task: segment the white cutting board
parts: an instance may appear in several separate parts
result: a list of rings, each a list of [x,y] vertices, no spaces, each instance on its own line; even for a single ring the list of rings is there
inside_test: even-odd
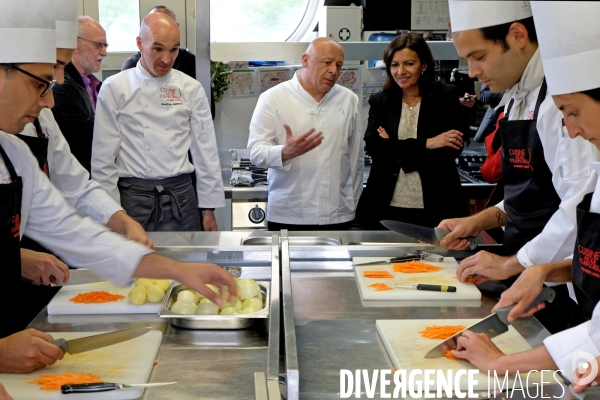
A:
[[[407,274],[393,271],[392,264],[386,264],[359,266],[354,267],[358,287],[363,300],[409,300],[413,301],[428,300],[481,300],[481,293],[473,283],[463,283],[454,278],[458,264],[453,257],[444,257],[444,262],[425,262],[443,268],[439,271],[433,272]],[[443,292],[396,288],[393,284],[428,284],[449,285],[457,287],[457,292]],[[389,272],[394,278],[364,278],[364,271],[384,270]],[[374,261],[385,260],[385,257],[353,257],[353,264],[357,264]],[[368,286],[376,283],[385,283],[394,290],[377,291],[373,288]]]
[[[481,320],[475,319],[436,319],[432,320],[376,320],[376,327],[388,354],[395,368],[406,370],[407,375],[414,369],[452,370],[452,378],[459,369],[477,369],[466,360],[454,360],[443,357],[428,360],[424,358],[428,351],[441,342],[441,340],[424,338],[418,333],[428,326],[437,325],[459,325],[470,326]],[[532,349],[528,342],[510,325],[509,331],[492,339],[495,344],[506,354],[512,354]],[[473,376],[479,382],[472,389],[487,391],[487,371]],[[540,373],[530,373],[529,386],[541,382],[542,377]],[[461,376],[460,385],[461,390],[468,390],[468,375]],[[522,383],[526,385],[527,370],[520,373]],[[498,371],[501,383],[504,378],[505,371]],[[553,374],[546,372],[543,378],[547,380]],[[509,387],[512,388],[514,379],[509,378]],[[435,393],[436,384],[432,387]]]
[[[58,391],[40,391],[40,385],[26,383],[29,381],[39,379],[42,374],[85,373],[90,373],[99,377],[107,382],[136,384],[147,383],[162,339],[162,332],[153,330],[134,339],[110,346],[74,355],[66,354],[63,360],[57,361],[54,365],[43,368],[28,374],[0,374],[0,380],[8,392],[14,399],[42,400],[83,400],[104,399],[108,400],[137,399],[143,395],[143,388],[110,391],[98,393],[77,393],[65,395]],[[50,334],[56,339],[60,338],[71,339],[99,334],[105,332],[59,332]]]
[[[162,303],[149,303],[148,301],[142,305],[134,305],[128,302],[127,295],[133,285],[126,288],[118,287],[108,282],[99,282],[95,283],[78,285],[66,285],[56,294],[47,306],[48,314],[52,315],[71,314],[124,314],[147,313],[158,314]],[[125,298],[114,302],[88,304],[71,302],[70,299],[80,293],[86,293],[91,291],[106,291],[113,294],[117,294],[125,296]]]

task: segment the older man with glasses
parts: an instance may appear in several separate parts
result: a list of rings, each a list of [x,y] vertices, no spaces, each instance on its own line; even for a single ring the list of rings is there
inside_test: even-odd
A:
[[[101,83],[93,74],[100,71],[102,60],[107,54],[106,32],[98,22],[91,18],[83,16],[78,18],[77,47],[73,54],[72,62],[65,66],[65,83],[58,85],[53,90],[56,104],[52,111],[56,120],[68,143],[73,154],[86,170],[90,172],[91,152],[95,116],[96,102]]]

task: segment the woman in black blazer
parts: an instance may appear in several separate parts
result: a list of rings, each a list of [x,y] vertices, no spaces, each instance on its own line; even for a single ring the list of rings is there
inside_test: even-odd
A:
[[[422,36],[410,33],[397,36],[384,51],[387,79],[382,91],[374,94],[369,99],[370,107],[367,130],[365,134],[366,150],[373,160],[367,185],[361,196],[357,210],[358,221],[372,228],[380,228],[379,220],[390,219],[433,227],[443,219],[468,215],[468,206],[462,194],[460,179],[456,168],[455,159],[463,150],[463,126],[457,86],[435,84],[434,62],[430,49]]]

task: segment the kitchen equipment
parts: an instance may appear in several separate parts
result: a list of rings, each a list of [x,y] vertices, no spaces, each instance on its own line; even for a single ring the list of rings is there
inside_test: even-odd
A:
[[[496,337],[508,331],[508,327],[510,324],[507,319],[508,313],[516,306],[514,305],[498,310],[487,317],[470,326],[465,329],[478,333],[485,333],[491,338]],[[444,351],[450,349],[452,350],[456,348],[456,341],[458,337],[462,335],[461,331],[436,346],[425,355],[425,358],[438,358],[444,356]],[[525,311],[526,312],[537,306],[544,301],[552,303],[556,295],[555,291],[550,288],[544,288]]]
[[[401,263],[411,261],[421,261],[442,262],[444,258],[443,256],[437,254],[426,252],[418,249],[416,253],[407,253],[403,256],[393,258],[389,258],[382,261],[377,261],[365,262],[358,264],[354,264],[355,266],[360,265],[373,265],[382,264]]]
[[[104,282],[108,283],[102,278],[95,274],[91,271],[87,269],[82,268],[78,269],[73,269],[69,271],[69,282],[58,285],[54,284],[50,286],[69,286],[87,284],[99,283]]]
[[[232,222],[233,230],[267,230],[267,225],[266,217],[267,209],[267,201],[232,201]]]
[[[127,384],[117,383],[104,382],[100,383],[89,383],[79,384],[63,385],[61,388],[61,393],[65,394],[78,393],[90,393],[135,388],[140,388],[157,387],[175,384],[178,382],[151,383],[137,384]]]
[[[573,388],[573,384],[558,370],[558,374],[562,379],[567,386],[570,392],[576,399],[581,400],[600,400],[600,387],[592,386],[587,388],[580,392],[574,392]]]
[[[269,317],[269,293],[270,281],[257,281],[263,296],[263,309],[258,312],[251,314],[227,315],[181,315],[170,311],[171,306],[175,303],[178,293],[184,290],[189,290],[186,286],[180,284],[171,286],[165,297],[160,309],[158,316],[162,318],[169,318],[171,323],[175,326],[191,329],[242,329],[250,326],[258,319],[265,319]]]
[[[65,396],[58,391],[41,391],[39,385],[27,383],[29,381],[39,379],[42,374],[88,373],[95,375],[108,382],[138,383],[147,382],[155,360],[162,338],[162,333],[157,330],[153,330],[148,333],[131,340],[114,345],[74,355],[66,354],[64,358],[54,364],[28,374],[0,374],[0,380],[10,395],[15,399],[42,400],[65,400]],[[101,393],[77,393],[69,395],[66,399],[71,400],[113,400],[136,399],[141,398],[144,388],[120,390]],[[53,337],[57,338],[61,337],[70,340],[103,333],[105,332],[49,332]]]
[[[95,335],[77,339],[66,340],[63,338],[52,340],[48,342],[61,348],[65,353],[76,354],[97,349],[130,340],[147,333],[153,329],[151,328],[137,328],[107,333],[99,335]]]
[[[452,371],[453,378],[459,370],[477,369],[466,360],[455,360],[444,357],[435,359],[427,359],[423,357],[430,348],[433,340],[422,337],[419,332],[432,325],[460,325],[469,326],[478,321],[474,319],[435,319],[405,320],[376,320],[376,328],[385,349],[395,368],[399,370],[405,369],[408,376],[412,370],[419,369],[423,371],[428,369],[433,370]],[[508,332],[494,339],[494,343],[506,354],[512,354],[532,349],[527,342],[516,330],[513,326],[509,326]],[[488,391],[487,370],[473,376],[477,382],[473,390]],[[533,372],[526,377],[526,373],[521,374],[521,382],[525,385],[533,386],[540,383],[542,379],[541,374]],[[465,374],[460,377],[459,385],[461,390],[468,390],[468,378]],[[512,388],[516,377],[509,374],[508,387]],[[546,381],[550,380],[551,373],[547,372],[543,375]],[[433,383],[431,392],[435,393],[437,384]],[[505,379],[503,371],[500,380]],[[519,380],[516,381],[517,387],[519,387]]]
[[[455,277],[458,264],[453,257],[445,257],[443,262],[428,262],[428,264],[441,267],[440,271],[421,273],[404,273],[396,272],[388,265],[362,265],[354,266],[356,280],[362,300],[400,300],[404,301],[441,300],[481,300],[481,293],[474,284],[461,282]],[[427,284],[453,286],[457,288],[456,293],[418,290],[407,290],[399,289],[378,291],[368,286],[375,283],[384,283],[391,287],[397,284],[409,285],[414,284]],[[390,272],[393,278],[364,278],[364,271],[383,270]],[[386,257],[353,257],[353,264],[358,264],[365,262],[386,260]]]
[[[151,303],[147,302],[141,305],[134,305],[128,302],[127,295],[134,285],[124,288],[118,287],[108,282],[101,282],[87,285],[64,286],[52,299],[47,307],[48,315],[73,314],[128,314],[149,313],[156,314],[160,309],[160,303]],[[96,290],[103,290],[113,294],[118,294],[126,297],[115,302],[97,303],[75,303],[68,300],[79,294]]]
[[[435,291],[448,292],[456,292],[456,289],[457,290],[455,286],[437,285],[420,284],[412,285],[399,284],[395,284],[394,286],[400,288]]]
[[[387,228],[393,231],[420,241],[438,246],[440,245],[440,240],[444,238],[444,237],[451,232],[438,228],[432,228],[390,220],[384,220],[379,222]],[[481,234],[476,237],[471,237],[465,238],[471,243],[469,247],[473,251],[479,243],[484,243]]]

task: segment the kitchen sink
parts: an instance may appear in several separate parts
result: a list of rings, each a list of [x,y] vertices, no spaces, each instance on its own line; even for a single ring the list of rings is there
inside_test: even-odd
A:
[[[341,238],[317,237],[288,237],[290,246],[338,246],[343,244]],[[250,246],[268,246],[272,244],[272,238],[265,236],[263,237],[255,237],[245,238],[241,240],[241,245]]]

